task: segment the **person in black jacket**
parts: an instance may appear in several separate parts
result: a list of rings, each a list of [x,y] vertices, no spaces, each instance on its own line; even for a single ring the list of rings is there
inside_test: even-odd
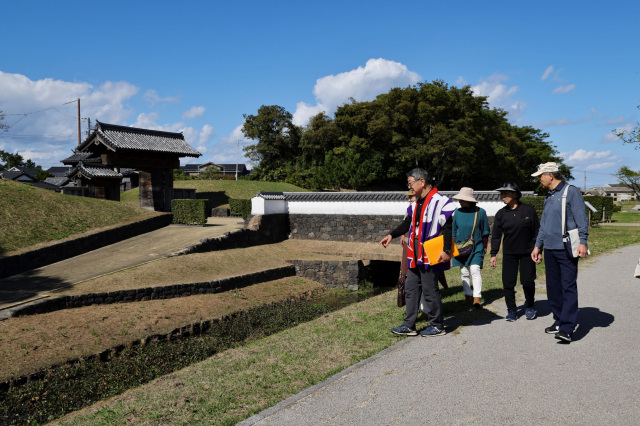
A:
[[[498,211],[495,216],[491,239],[490,266],[494,269],[497,265],[497,254],[503,239],[503,255],[502,278],[507,310],[506,320],[511,322],[518,319],[515,297],[515,286],[517,281],[518,269],[520,270],[520,279],[525,296],[525,316],[529,321],[536,318],[537,312],[534,307],[535,294],[536,265],[530,254],[534,247],[539,228],[539,219],[536,211],[532,206],[520,202],[521,192],[516,184],[512,182],[506,182],[496,191],[500,191],[502,199],[506,206]]]

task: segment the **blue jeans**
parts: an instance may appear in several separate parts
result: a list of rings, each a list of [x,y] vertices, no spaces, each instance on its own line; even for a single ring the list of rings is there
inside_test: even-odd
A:
[[[561,331],[572,334],[577,324],[578,306],[578,291],[577,286],[578,264],[578,258],[570,258],[565,249],[559,250],[545,250],[546,286],[548,299],[555,323]]]

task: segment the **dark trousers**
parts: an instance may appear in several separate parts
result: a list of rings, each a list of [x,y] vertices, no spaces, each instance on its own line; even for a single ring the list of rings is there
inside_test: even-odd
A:
[[[567,333],[571,335],[576,327],[578,311],[578,291],[577,286],[578,264],[578,258],[570,258],[565,249],[560,250],[545,250],[544,254],[546,273],[546,281],[547,295],[551,310],[555,321],[555,325],[559,326],[559,330]]]
[[[420,307],[420,303],[423,293],[428,308],[427,317],[431,324],[440,329],[444,329],[444,324],[441,297],[438,285],[438,277],[439,273],[434,272],[432,268],[419,266],[416,268],[409,268],[405,284],[406,312],[403,324],[408,327],[414,328]]]
[[[518,270],[520,271],[520,281],[522,285],[525,297],[525,307],[533,307],[535,298],[536,263],[531,258],[531,254],[503,254],[502,280],[506,305],[508,310],[517,310],[516,306],[515,287],[517,282]]]

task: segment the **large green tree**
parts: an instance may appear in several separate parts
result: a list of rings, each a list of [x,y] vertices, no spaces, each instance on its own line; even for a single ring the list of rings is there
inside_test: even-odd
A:
[[[312,118],[303,130],[292,125],[290,114],[278,106],[261,107],[256,116],[247,116],[243,129],[246,136],[258,141],[246,149],[253,161],[258,163],[258,178],[286,180],[303,186],[357,189],[370,184],[379,185],[385,182],[401,186],[408,170],[417,166],[427,169],[440,189],[456,190],[465,185],[480,189],[494,188],[506,180],[515,181],[525,189],[535,189],[539,183],[530,177],[538,164],[550,161],[561,162],[555,147],[548,140],[549,135],[531,127],[519,127],[508,123],[506,111],[490,108],[486,97],[475,95],[469,85],[461,88],[449,86],[440,80],[402,88],[395,88],[369,102],[358,102],[354,100],[338,108],[333,118],[321,113]],[[570,168],[561,165],[564,175],[571,179]],[[350,180],[344,170],[359,174]],[[353,168],[355,158],[364,168]]]
[[[301,128],[293,124],[292,115],[281,106],[273,105],[268,106],[262,105],[256,115],[244,115],[245,121],[242,128],[245,137],[255,140],[254,144],[248,145],[244,149],[252,163],[257,164],[254,170],[255,179],[281,181],[287,177],[287,172],[292,168],[300,154],[300,148]]]

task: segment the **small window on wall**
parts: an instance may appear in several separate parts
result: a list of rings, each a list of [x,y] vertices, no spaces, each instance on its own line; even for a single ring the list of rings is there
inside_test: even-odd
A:
[[[105,188],[103,187],[95,187],[95,191],[94,189],[95,194],[95,198],[101,199],[105,199],[106,197],[105,192]]]

